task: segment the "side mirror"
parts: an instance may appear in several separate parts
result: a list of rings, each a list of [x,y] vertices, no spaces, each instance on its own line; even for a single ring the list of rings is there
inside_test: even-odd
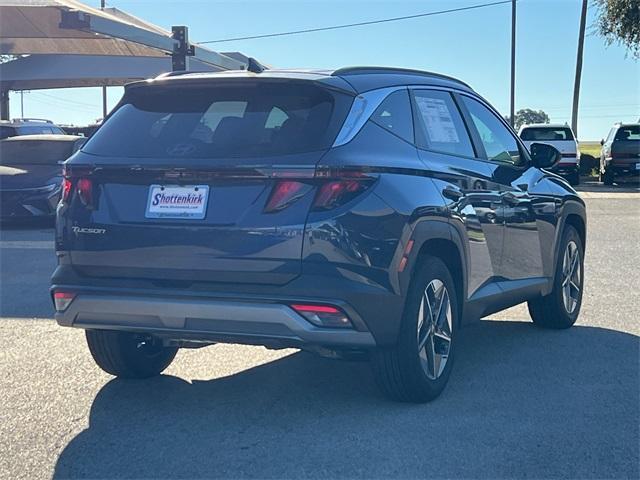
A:
[[[540,143],[531,143],[530,149],[533,165],[538,168],[551,168],[561,160],[561,153],[554,147],[552,145]]]
[[[600,145],[603,146],[605,142],[604,139],[601,139],[600,141]]]

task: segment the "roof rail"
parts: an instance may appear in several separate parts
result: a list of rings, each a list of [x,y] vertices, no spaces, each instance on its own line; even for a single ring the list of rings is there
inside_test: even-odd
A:
[[[22,118],[14,118],[13,121],[14,122],[18,123],[23,122],[40,122],[49,124],[53,124],[52,120],[37,118],[31,118],[26,117]]]
[[[332,74],[332,76],[338,76],[354,74],[403,74],[427,76],[439,78],[455,82],[463,85],[469,88],[472,88],[468,84],[456,78],[448,76],[443,74],[414,69],[395,67],[357,66],[359,67],[346,67],[335,70]]]
[[[165,72],[160,74],[155,77],[154,76],[154,80],[184,75],[188,74],[199,73],[215,73],[213,72],[196,71],[182,70],[176,70],[178,71]]]

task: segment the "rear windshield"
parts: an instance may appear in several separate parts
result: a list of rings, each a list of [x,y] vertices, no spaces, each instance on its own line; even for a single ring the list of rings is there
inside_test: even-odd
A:
[[[628,126],[623,126],[619,128],[616,134],[614,141],[636,141],[640,140],[640,125],[632,125]]]
[[[525,128],[521,133],[521,139],[527,141],[550,141],[573,140],[575,139],[569,127],[552,128],[550,127],[531,127],[529,128]]]
[[[79,140],[64,141],[52,140],[18,141],[8,140],[0,141],[0,165],[20,165],[24,164],[39,165],[54,165],[65,160],[71,156],[81,144]]]
[[[267,156],[309,152],[328,148],[333,142],[345,118],[352,101],[352,97],[308,84],[284,83],[272,83],[263,81],[247,83],[241,86],[191,87],[176,88],[148,87],[130,91],[125,97],[124,102],[85,145],[83,151],[93,155],[147,158],[206,158]]]

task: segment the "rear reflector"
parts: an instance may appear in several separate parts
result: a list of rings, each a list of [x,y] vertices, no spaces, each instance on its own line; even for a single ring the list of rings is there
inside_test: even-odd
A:
[[[301,304],[292,304],[291,306],[295,311],[301,315],[307,320],[313,324],[320,327],[341,328],[350,328],[352,325],[347,315],[341,309],[331,306],[323,305]]]
[[[75,293],[67,292],[54,292],[53,297],[56,311],[61,312],[65,310],[72,302],[76,295]]]

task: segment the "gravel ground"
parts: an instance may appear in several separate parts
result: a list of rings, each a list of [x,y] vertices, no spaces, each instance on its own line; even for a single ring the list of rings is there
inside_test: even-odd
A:
[[[395,404],[379,396],[366,363],[330,361],[292,350],[274,352],[258,347],[223,345],[181,352],[164,376],[144,382],[116,380],[96,369],[85,345],[82,331],[57,327],[51,319],[51,308],[47,293],[48,277],[54,266],[51,229],[3,229],[0,241],[0,478],[138,478],[142,477],[295,478],[306,477],[639,478],[640,343],[638,250],[640,235],[640,194],[587,196],[589,217],[586,266],[586,289],[582,315],[574,328],[566,331],[545,331],[532,327],[525,306],[516,307],[461,330],[455,368],[445,393],[435,402],[424,405]]]

